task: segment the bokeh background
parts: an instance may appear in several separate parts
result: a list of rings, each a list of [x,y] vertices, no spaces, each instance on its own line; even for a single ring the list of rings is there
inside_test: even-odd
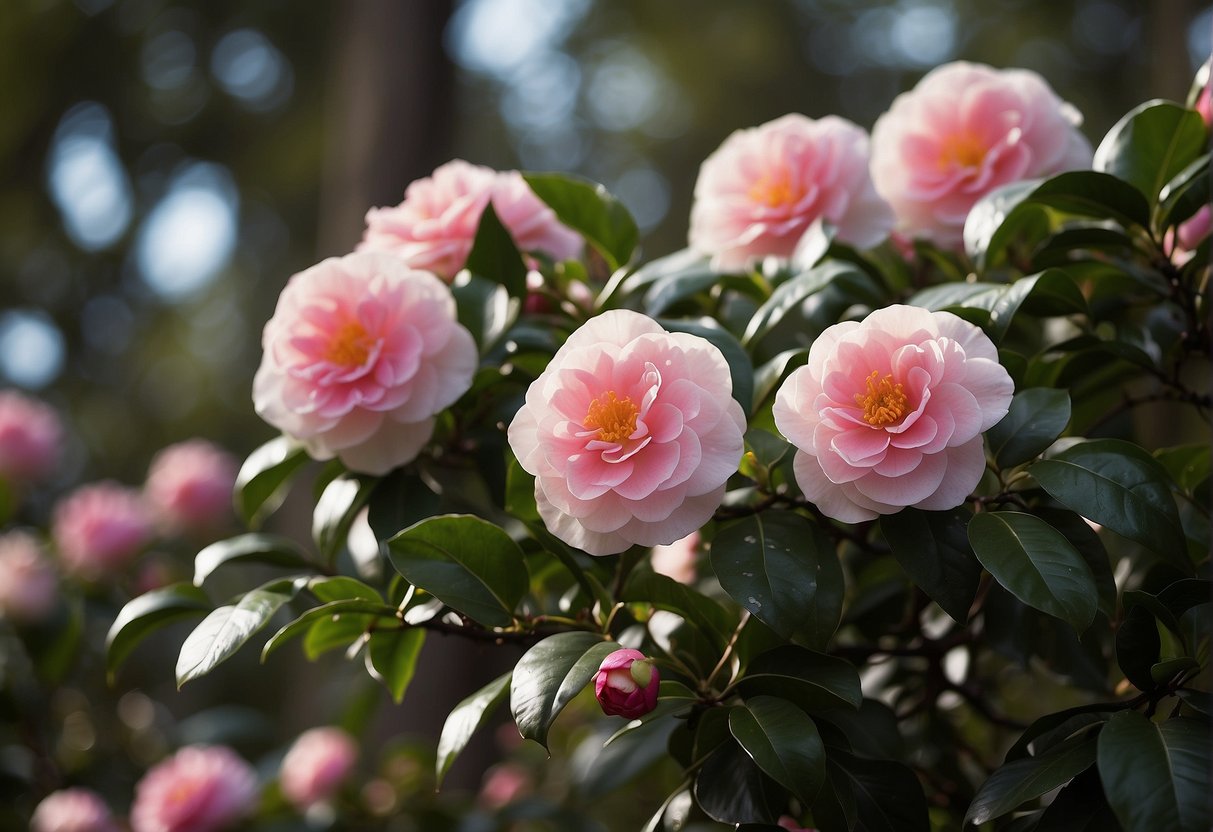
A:
[[[257,0],[4,0],[0,12],[0,387],[25,388],[57,407],[71,431],[67,465],[29,509],[44,520],[55,497],[73,484],[106,476],[137,485],[157,448],[194,436],[209,437],[242,457],[274,434],[253,415],[249,391],[260,354],[260,332],[287,277],[324,257],[348,252],[359,239],[367,207],[399,203],[406,185],[454,156],[499,168],[572,171],[602,182],[634,211],[646,259],[683,248],[697,166],[729,133],[788,113],[839,114],[868,128],[894,98],[935,65],[958,58],[1035,69],[1085,115],[1085,133],[1096,142],[1127,109],[1152,96],[1183,100],[1196,68],[1211,54],[1213,5],[1195,0],[532,0]],[[360,700],[369,719],[384,696],[372,687],[351,689],[349,674],[283,657],[269,673],[248,655],[174,699],[171,689],[172,648],[166,641],[125,676],[112,704],[94,705],[81,755],[100,742],[114,713],[125,725],[155,721],[167,700],[184,726],[176,738],[213,737],[216,719],[231,733],[269,731],[271,744]],[[452,703],[495,673],[479,665],[467,680],[455,668],[484,660],[450,649],[423,666],[405,704],[413,724],[436,728]],[[492,753],[488,740],[454,780],[476,784]],[[87,701],[51,703],[68,715],[90,712]],[[306,534],[307,517],[287,511],[285,521]],[[257,713],[280,720],[278,729],[245,718]],[[239,689],[240,680],[258,680],[256,690]]]

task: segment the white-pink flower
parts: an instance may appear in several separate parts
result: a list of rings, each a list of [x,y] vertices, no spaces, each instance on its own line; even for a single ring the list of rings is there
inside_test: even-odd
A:
[[[173,531],[209,531],[221,526],[232,515],[232,493],[239,467],[235,457],[212,443],[202,439],[193,439],[166,447],[156,454],[149,468],[144,490],[146,498],[164,526]]]
[[[257,776],[251,766],[231,749],[224,746],[200,746],[187,746],[150,770],[137,784],[130,819],[133,832],[214,832],[232,827],[252,812],[258,798]]]
[[[30,832],[119,832],[119,828],[103,799],[95,792],[86,788],[74,787],[53,792],[39,803],[31,817]]]
[[[971,207],[984,195],[1001,186],[1018,181],[1091,166],[1092,148],[1078,129],[1082,117],[1072,105],[1062,101],[1037,73],[1022,69],[998,70],[982,64],[954,62],[930,71],[911,92],[900,94],[873,127],[871,172],[877,191],[891,204],[897,216],[897,232],[928,239],[943,247],[960,248],[965,219]]]
[[[773,412],[777,428],[799,449],[793,462],[796,479],[805,496],[828,516],[846,522],[861,522],[911,506],[928,510],[946,510],[961,504],[978,484],[985,467],[982,433],[1006,416],[1014,387],[989,338],[977,327],[948,312],[932,312],[916,307],[894,305],[872,313],[862,322],[843,322],[827,328],[811,345],[807,364],[789,376],[777,393]]]
[[[701,537],[697,530],[670,544],[653,547],[651,563],[654,572],[664,575],[684,584],[693,584],[697,576],[697,555]]]
[[[122,570],[136,557],[153,536],[153,518],[140,493],[112,481],[104,481],[80,487],[55,507],[52,522],[52,536],[66,572],[90,580],[96,580]]]
[[[283,759],[280,780],[282,793],[291,803],[301,810],[332,798],[351,772],[358,756],[358,748],[353,738],[345,731],[335,727],[318,727],[306,731],[297,738]]]
[[[371,208],[366,215],[367,228],[357,250],[385,252],[401,258],[408,267],[430,271],[449,281],[465,265],[485,206],[491,201],[501,223],[511,234],[520,250],[527,252],[540,252],[556,260],[576,258],[584,247],[580,236],[559,222],[554,212],[537,197],[518,171],[496,172],[490,168],[455,159],[437,168],[430,177],[414,181],[406,189],[404,201],[393,207]]]
[[[522,467],[536,478],[535,493],[539,511],[549,530],[564,541],[594,555],[617,554],[633,544],[648,546],[673,543],[708,521],[723,498],[726,480],[736,469],[743,449],[744,413],[733,397],[730,370],[721,352],[704,338],[682,333],[669,333],[650,318],[627,310],[614,310],[592,319],[574,332],[527,391],[525,403],[508,427],[508,440]]]
[[[467,391],[478,362],[477,348],[469,332],[457,323],[455,302],[448,287],[430,273],[408,269],[398,258],[369,252],[328,259],[290,278],[262,335],[263,359],[254,379],[253,396],[256,411],[264,420],[302,442],[316,459],[339,458],[350,469],[379,475],[413,459],[432,435],[435,415]]]
[[[703,162],[695,187],[689,234],[690,248],[711,255],[714,269],[733,270],[745,268],[768,256],[789,259],[809,226],[820,218],[836,227],[838,240],[866,249],[884,241],[894,225],[891,209],[876,193],[870,175],[867,131],[835,115],[816,120],[797,114],[789,114],[758,127],[735,131]]]
[[[23,623],[34,622],[44,619],[54,610],[59,598],[58,579],[53,566],[36,538],[27,532],[16,530],[0,535],[0,617]]]
[[[51,473],[59,460],[62,443],[62,427],[56,411],[45,403],[12,390],[2,390],[0,394],[0,480],[20,482],[42,479]]]

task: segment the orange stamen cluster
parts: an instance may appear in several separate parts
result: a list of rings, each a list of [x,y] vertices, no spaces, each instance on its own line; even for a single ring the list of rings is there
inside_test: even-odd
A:
[[[360,323],[353,321],[348,321],[338,330],[328,345],[325,356],[328,361],[341,366],[350,367],[360,366],[366,362],[370,351],[369,338],[367,333]]]
[[[773,208],[791,205],[799,199],[800,195],[792,182],[790,172],[785,168],[777,168],[766,173],[751,186],[748,192],[750,199],[757,203]]]
[[[965,168],[976,168],[980,166],[986,154],[987,149],[982,141],[971,133],[958,133],[947,138],[940,149],[938,164],[941,169],[946,169],[953,166]]]
[[[892,375],[888,374],[878,381],[880,371],[873,371],[867,379],[867,393],[857,393],[854,397],[856,404],[863,409],[863,417],[871,426],[882,427],[900,420],[905,414],[908,408],[908,401],[900,383],[894,384]]]
[[[635,432],[639,409],[628,396],[620,400],[614,391],[608,391],[590,403],[582,425],[588,429],[598,429],[598,440],[616,443],[623,442]]]

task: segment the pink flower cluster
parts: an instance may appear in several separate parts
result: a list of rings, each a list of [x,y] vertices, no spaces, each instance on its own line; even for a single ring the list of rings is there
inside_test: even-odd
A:
[[[320,727],[306,731],[297,738],[283,759],[280,778],[283,795],[297,808],[303,810],[331,799],[351,772],[358,756],[358,748],[353,738],[343,730],[333,727]]]
[[[112,481],[104,481],[80,487],[55,507],[52,524],[52,535],[65,571],[87,580],[96,580],[127,566],[152,539],[154,520],[139,492]]]
[[[479,358],[472,336],[456,320],[455,302],[448,287],[428,272],[411,270],[397,258],[375,253],[355,253],[342,258],[330,258],[292,277],[279,299],[275,313],[264,329],[262,362],[254,378],[253,396],[256,412],[269,423],[304,443],[313,458],[340,458],[349,469],[380,475],[415,458],[433,432],[434,416],[468,390]]]
[[[722,353],[707,340],[689,334],[668,332],[650,318],[627,310],[615,310],[593,318],[572,334],[527,391],[526,399],[508,428],[508,440],[522,468],[536,477],[535,494],[539,511],[549,531],[568,543],[594,555],[616,554],[635,544],[647,546],[672,543],[704,525],[722,500],[727,479],[736,469],[743,449],[744,413],[732,396],[731,374]]]
[[[540,252],[555,260],[579,257],[583,244],[580,236],[559,222],[554,212],[535,195],[518,171],[499,172],[455,159],[437,168],[431,176],[413,182],[406,189],[404,201],[394,207],[370,209],[366,216],[367,229],[357,250],[383,252],[396,256],[411,268],[431,271],[449,282],[465,264],[485,207],[491,202],[501,222],[523,252]]]
[[[30,534],[19,530],[0,535],[0,617],[23,623],[34,622],[44,619],[51,613],[58,602],[59,595],[58,580],[54,569],[38,541]]]
[[[31,819],[30,832],[119,832],[119,827],[108,807],[98,794],[86,788],[68,788],[51,793],[38,804]]]
[[[159,452],[150,465],[144,490],[148,502],[163,525],[171,531],[205,532],[214,530],[228,520],[232,512],[232,494],[238,467],[236,459],[230,454],[206,440],[194,439],[167,447]]]
[[[838,239],[862,249],[874,246],[886,238],[893,227],[893,213],[875,191],[868,169],[868,136],[862,128],[835,115],[815,120],[794,113],[757,127],[735,132],[703,162],[695,187],[689,234],[690,248],[711,255],[713,268],[725,271],[747,268],[767,256],[790,259],[807,228],[820,218],[836,227]]]
[[[982,434],[1007,414],[1014,386],[990,339],[977,327],[948,312],[933,312],[910,306],[894,305],[871,313],[862,323],[847,321],[827,328],[811,345],[807,364],[792,373],[777,392],[773,413],[777,427],[798,449],[793,468],[801,491],[826,515],[845,522],[858,522],[913,506],[928,510],[945,510],[961,504],[977,485],[986,467]]]
[[[231,749],[223,746],[188,746],[150,770],[138,783],[130,817],[132,832],[214,832],[232,828],[253,811],[258,797],[258,782],[253,768]]]
[[[0,480],[22,483],[44,479],[53,471],[59,460],[63,440],[61,423],[55,410],[42,402],[12,390],[2,390],[0,394]]]

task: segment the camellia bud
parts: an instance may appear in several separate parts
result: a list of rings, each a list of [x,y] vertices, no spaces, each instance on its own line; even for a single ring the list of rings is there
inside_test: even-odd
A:
[[[595,677],[595,694],[604,713],[634,719],[652,711],[656,705],[659,687],[659,673],[655,665],[638,650],[630,649],[621,649],[613,652],[604,659]]]

